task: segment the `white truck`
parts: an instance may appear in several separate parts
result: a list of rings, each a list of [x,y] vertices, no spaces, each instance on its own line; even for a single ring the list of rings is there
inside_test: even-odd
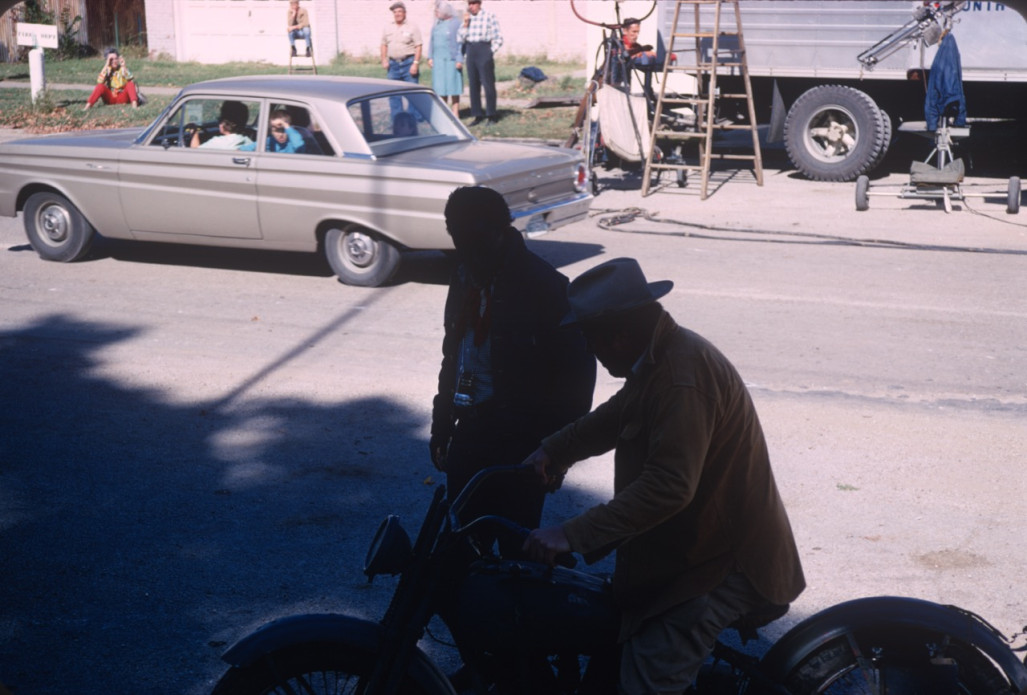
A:
[[[958,2],[928,3],[905,0],[743,0],[740,4],[743,36],[757,119],[762,124],[769,124],[767,142],[784,142],[788,155],[798,171],[813,180],[850,181],[873,170],[883,159],[900,123],[924,120],[926,80],[943,26],[949,26],[960,51],[967,110],[971,119],[1025,119],[1027,108],[1027,2]],[[673,27],[676,2],[659,2],[660,44],[665,51]],[[723,4],[720,31],[736,32],[731,5]],[[741,91],[734,75],[718,74],[719,88],[733,92]],[[678,31],[694,31],[692,10],[682,7]],[[709,6],[704,8],[703,27],[712,25],[712,10]],[[732,51],[731,37],[723,36],[720,51]],[[734,119],[746,116],[734,113],[719,115]],[[694,53],[677,58],[694,62]]]

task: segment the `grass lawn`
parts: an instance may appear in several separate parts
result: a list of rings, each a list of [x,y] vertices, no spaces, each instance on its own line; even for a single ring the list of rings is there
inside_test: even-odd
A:
[[[145,126],[165,107],[172,97],[147,93],[148,103],[139,109],[124,107],[98,107],[82,112],[88,93],[84,90],[48,90],[34,106],[28,89],[0,87],[0,127],[23,128],[30,132],[43,133],[82,129]],[[541,96],[581,98],[585,88],[585,78],[572,76],[583,66],[526,58],[511,57],[496,62],[497,82],[510,82],[512,86],[500,89],[500,98],[526,100]],[[125,57],[127,63],[145,94],[147,87],[180,87],[199,81],[229,76],[259,74],[281,74],[287,71],[286,67],[261,63],[232,63],[213,65]],[[474,132],[480,136],[506,138],[536,138],[561,141],[567,137],[576,109],[575,105],[545,108],[501,108],[500,123],[474,127]],[[46,62],[46,80],[48,84],[70,84],[93,85],[102,62],[99,58]],[[340,56],[330,65],[318,66],[319,74],[373,77],[382,77],[383,70],[375,60],[358,60]],[[28,84],[30,77],[27,63],[0,64],[0,80]],[[529,89],[520,86],[516,79],[521,69],[528,65],[537,66],[551,78]],[[431,71],[425,65],[420,83],[431,85]],[[462,100],[462,118],[470,118],[467,95]]]

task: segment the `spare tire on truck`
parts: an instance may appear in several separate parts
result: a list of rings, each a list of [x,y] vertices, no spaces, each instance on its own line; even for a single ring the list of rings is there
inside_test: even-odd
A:
[[[785,121],[784,136],[787,153],[797,170],[810,179],[821,181],[851,181],[868,172],[883,160],[888,145],[890,125],[874,101],[862,91],[841,85],[824,85],[807,90],[792,104]]]

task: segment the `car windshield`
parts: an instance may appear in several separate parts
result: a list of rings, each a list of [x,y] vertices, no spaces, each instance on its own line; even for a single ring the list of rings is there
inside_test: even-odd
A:
[[[431,92],[413,92],[370,98],[352,102],[348,105],[349,112],[375,156],[382,156],[442,143],[471,139],[470,135],[452,115],[452,111]]]

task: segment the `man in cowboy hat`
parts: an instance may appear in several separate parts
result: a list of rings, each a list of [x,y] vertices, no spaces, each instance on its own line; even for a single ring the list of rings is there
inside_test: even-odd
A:
[[[805,582],[790,525],[771,470],[767,448],[753,402],[738,372],[723,354],[698,334],[677,325],[657,300],[672,289],[671,281],[648,282],[635,260],[620,257],[588,270],[568,286],[570,312],[563,323],[579,325],[599,360],[613,376],[626,378],[621,390],[598,408],[548,437],[528,459],[549,488],[555,489],[572,463],[615,449],[614,497],[559,525],[534,530],[524,545],[524,553],[538,561],[552,563],[557,553],[580,552],[589,564],[617,549],[613,587],[622,610],[620,670],[620,693],[680,693],[688,690],[718,634],[735,620],[772,605],[779,614],[804,588]]]

